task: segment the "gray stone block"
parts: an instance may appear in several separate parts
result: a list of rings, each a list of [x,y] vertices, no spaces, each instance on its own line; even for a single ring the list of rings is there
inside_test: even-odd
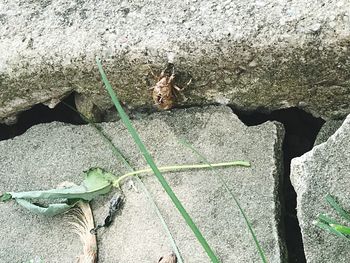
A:
[[[164,173],[167,180],[219,257],[224,262],[260,262],[259,257],[252,238],[237,208],[224,188],[217,175],[221,175],[240,202],[251,222],[270,262],[285,262],[285,249],[280,227],[280,212],[279,189],[281,173],[281,149],[284,133],[282,125],[274,122],[267,122],[259,126],[247,127],[226,107],[210,107],[203,109],[196,108],[154,114],[141,119],[133,120],[134,124],[158,165],[200,163],[191,150],[179,143],[180,138],[188,141],[212,162],[239,160],[247,160],[251,162],[251,168],[235,167],[219,169],[214,172],[209,170],[195,170],[173,173]],[[118,175],[129,171],[112,154],[111,150],[90,126],[77,126],[54,122],[31,127],[25,134],[10,140],[0,142],[0,189],[13,191],[55,188],[62,181],[82,182],[81,172],[92,167],[101,167]],[[0,255],[0,262],[21,262],[38,256],[46,262],[72,262],[81,249],[79,238],[72,234],[68,225],[62,216],[47,218],[34,215],[20,207],[13,201],[0,204],[0,233],[2,240]],[[157,262],[158,258],[171,252],[171,247],[158,219],[141,189],[135,181],[136,190],[128,187],[129,183],[123,185],[126,201],[122,211],[111,226],[98,232],[99,262]],[[201,247],[153,175],[145,175],[142,179],[156,201],[168,224],[183,255],[185,262],[210,262]],[[105,131],[113,138],[113,142],[121,149],[134,167],[139,169],[147,166],[124,126],[118,122],[101,124]],[[95,199],[92,203],[95,220],[101,223],[105,215],[110,195]]]
[[[328,140],[328,138],[332,136],[342,124],[344,120],[328,120],[328,121],[324,123],[316,137],[314,144],[314,146],[318,145]]]
[[[100,56],[113,85],[127,105],[134,108],[153,105],[147,88],[154,83],[148,65],[158,74],[167,62],[175,63],[178,75],[177,82],[180,87],[192,77],[192,83],[178,98],[178,105],[189,105],[207,103],[231,104],[237,108],[268,111],[291,107],[298,107],[326,119],[344,116],[350,112],[349,72],[350,2],[345,0],[321,2],[317,1],[243,0],[218,2],[213,0],[195,1],[84,1],[51,1],[45,0],[24,2],[19,0],[8,1],[0,0],[0,120],[10,122],[15,121],[13,115],[38,103],[45,103],[52,106],[69,92],[75,91],[88,97],[87,103],[93,102],[102,111],[111,106],[110,101],[102,87],[95,63],[95,55]],[[80,107],[82,111],[94,108],[89,105]]]
[[[342,125],[327,141],[316,146],[310,151],[302,156],[292,160],[291,167],[291,180],[297,194],[297,211],[299,222],[301,228],[306,258],[308,263],[331,262],[348,262],[350,255],[349,242],[318,228],[313,223],[317,218],[318,214],[326,214],[336,219],[340,220],[339,216],[335,212],[326,202],[324,198],[328,194],[337,197],[339,201],[347,211],[350,211],[349,201],[350,197],[350,175],[349,170],[350,156],[349,152],[350,146],[350,116],[348,116]]]

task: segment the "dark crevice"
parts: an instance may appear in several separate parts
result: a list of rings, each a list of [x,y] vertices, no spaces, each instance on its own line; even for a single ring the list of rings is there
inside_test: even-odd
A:
[[[284,204],[282,204],[284,221],[284,232],[288,253],[289,263],[306,263],[301,233],[297,217],[296,208],[296,194],[291,184],[290,177],[290,165],[293,158],[300,156],[312,149],[314,142],[319,131],[324,122],[322,119],[313,117],[312,115],[296,108],[288,108],[290,109],[277,110],[269,114],[257,113],[248,113],[234,110],[235,114],[248,126],[257,125],[261,124],[266,121],[277,121],[283,124],[285,129],[285,136],[283,144],[284,172],[282,192],[281,190],[282,195],[281,199]]]
[[[62,101],[65,103],[60,102],[56,107],[52,109],[42,104],[38,104],[34,106],[30,109],[19,114],[18,120],[16,124],[8,126],[4,124],[0,124],[0,140],[4,140],[9,139],[22,134],[28,129],[36,124],[54,122],[52,121],[57,121],[74,124],[83,124],[84,122],[78,113],[68,108],[64,103],[69,105],[75,108],[74,98],[74,94],[71,94]]]
[[[316,137],[324,121],[296,108],[287,109],[274,111],[268,114],[256,112],[251,113],[240,111],[233,109],[234,113],[248,126],[259,125],[266,121],[277,121],[283,124],[285,129],[285,137],[283,145],[284,165],[284,173],[282,195],[283,205],[282,203],[285,229],[285,235],[289,258],[289,263],[306,263],[301,234],[296,213],[296,194],[290,182],[290,167],[291,159],[299,156],[312,149]],[[0,124],[0,140],[9,139],[22,134],[29,128],[37,124],[57,121],[79,125],[85,123],[78,113],[68,108],[65,103],[75,108],[74,97],[73,93],[65,99],[63,103],[58,104],[53,110],[44,105],[39,104],[20,114],[17,123],[11,126]],[[145,109],[138,109],[138,112],[150,113],[155,110]]]

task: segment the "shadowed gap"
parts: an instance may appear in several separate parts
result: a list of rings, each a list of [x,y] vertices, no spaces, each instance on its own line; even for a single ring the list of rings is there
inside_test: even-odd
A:
[[[282,196],[283,207],[282,211],[284,217],[285,235],[288,252],[289,263],[306,263],[301,233],[297,217],[296,206],[296,194],[292,186],[290,179],[290,165],[293,158],[300,156],[312,149],[314,142],[319,131],[324,122],[321,118],[316,118],[309,114],[297,108],[290,108],[281,110],[274,111],[268,114],[260,113],[250,113],[234,110],[235,114],[248,126],[252,126],[261,124],[266,121],[277,121],[283,124],[285,129],[285,136],[283,144],[283,153],[284,163]]]
[[[56,107],[52,109],[42,104],[38,104],[34,106],[30,109],[19,114],[18,120],[16,124],[9,126],[4,124],[0,124],[0,140],[4,140],[9,139],[22,134],[28,129],[33,126],[42,123],[47,123],[57,121],[74,124],[83,124],[85,123],[82,119],[79,114],[70,109],[62,103],[59,103]],[[74,108],[75,108],[74,97],[73,93],[63,100],[63,101]]]

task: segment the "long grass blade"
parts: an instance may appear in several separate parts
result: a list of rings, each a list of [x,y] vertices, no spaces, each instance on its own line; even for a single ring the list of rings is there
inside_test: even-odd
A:
[[[333,228],[328,224],[324,223],[320,221],[316,221],[314,224],[320,228],[324,230],[334,234],[338,236],[339,237],[347,239],[346,238],[343,234],[342,234]]]
[[[333,224],[337,224],[337,221],[325,215],[321,214],[318,216],[318,220],[321,222],[328,224],[328,225]]]
[[[326,197],[326,201],[330,204],[332,208],[336,210],[339,215],[340,215],[349,222],[350,222],[350,214],[341,207],[335,199],[334,197],[329,194]]]
[[[243,209],[240,204],[238,200],[232,191],[228,186],[222,176],[219,173],[217,174],[225,189],[230,195],[232,199],[235,203],[243,217],[248,228],[250,232],[255,244],[262,262],[266,263],[268,262],[266,258],[265,254],[258,240],[251,224]],[[203,155],[198,152],[195,148],[184,140],[180,140],[180,143],[192,150],[200,159],[208,165],[214,170],[214,168]]]
[[[152,169],[155,175],[170,198],[185,220],[187,224],[191,229],[211,260],[211,261],[216,263],[220,262],[194,222],[181,203],[175,194],[172,190],[154,162],[153,159],[142,142],[138,134],[134,128],[130,120],[121,105],[105,74],[101,64],[98,58],[96,58],[96,62],[98,66],[102,79],[109,94],[123,122],[127,128],[130,134],[133,138],[135,142],[138,146],[140,151],[143,155],[145,159]]]
[[[350,235],[350,227],[342,225],[336,224],[330,224],[330,226],[334,228],[337,231],[345,235]]]
[[[177,259],[177,263],[183,263],[183,260],[179,250],[168,226],[165,221],[165,220],[160,211],[151,194],[146,187],[140,178],[135,174],[135,177],[137,181],[146,195],[155,212],[156,213],[169,240]],[[95,123],[85,116],[69,105],[63,102],[67,107],[76,112],[83,118],[85,122],[89,123],[102,138],[109,146],[116,157],[119,160],[132,171],[134,171],[130,173],[135,173],[134,168],[130,164],[122,153],[113,143],[111,139],[103,130],[99,125]],[[118,180],[118,184],[118,188],[121,180],[119,180],[121,177],[125,178],[125,176],[121,176]],[[150,170],[152,169],[147,169]]]

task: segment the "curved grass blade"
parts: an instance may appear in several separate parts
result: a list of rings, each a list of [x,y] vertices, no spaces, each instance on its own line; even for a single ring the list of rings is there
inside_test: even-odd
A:
[[[228,192],[238,208],[243,217],[248,228],[254,241],[260,257],[262,261],[262,262],[266,263],[268,262],[266,258],[265,254],[256,236],[252,226],[249,220],[240,204],[238,200],[232,191],[228,186],[223,178],[219,173],[218,176],[224,187],[227,192]],[[180,143],[192,150],[202,161],[211,166],[207,159],[201,154],[191,145],[184,140],[180,140]],[[214,171],[213,167],[212,168]]]
[[[145,193],[152,206],[158,217],[168,237],[174,252],[177,258],[178,263],[183,263],[183,260],[176,243],[172,235],[168,226],[167,225],[165,220],[160,211],[151,194],[148,190],[145,185],[142,181],[137,175],[135,178]]]
[[[102,79],[109,94],[123,122],[127,128],[130,134],[133,138],[135,142],[138,146],[145,159],[152,169],[155,175],[174,204],[181,214],[185,220],[187,224],[191,229],[211,260],[211,261],[216,263],[220,262],[198,228],[193,221],[175,194],[172,190],[154,162],[151,156],[142,142],[138,134],[131,123],[127,115],[123,109],[118,99],[116,94],[112,88],[104,72],[101,64],[98,58],[96,58],[96,62],[98,66]]]
[[[319,221],[329,225],[332,224],[337,224],[336,220],[333,219],[325,215],[321,214],[318,217],[318,219]]]

